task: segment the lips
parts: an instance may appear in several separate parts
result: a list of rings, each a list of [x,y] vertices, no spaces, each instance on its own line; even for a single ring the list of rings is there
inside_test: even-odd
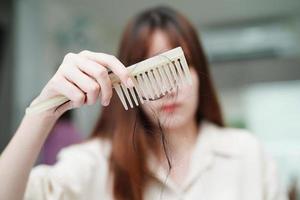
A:
[[[165,104],[167,105],[163,105],[161,108],[162,111],[164,112],[171,113],[169,112],[174,112],[175,110],[178,106],[178,104]]]

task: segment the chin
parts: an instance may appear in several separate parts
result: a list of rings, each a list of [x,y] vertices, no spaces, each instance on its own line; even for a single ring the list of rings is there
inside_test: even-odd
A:
[[[164,129],[176,129],[183,126],[187,123],[187,121],[186,117],[185,117],[181,115],[175,114],[173,115],[167,115],[160,117],[160,121],[161,125]]]

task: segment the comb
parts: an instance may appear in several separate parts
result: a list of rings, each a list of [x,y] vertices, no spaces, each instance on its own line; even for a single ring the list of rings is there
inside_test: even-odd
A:
[[[188,65],[181,47],[178,47],[165,52],[127,67],[128,72],[134,83],[134,88],[128,88],[120,81],[119,77],[109,70],[109,76],[113,87],[122,103],[123,107],[127,110],[134,107],[144,103],[146,101],[152,101],[162,97],[178,87],[182,87],[185,83],[191,85],[192,81]],[[26,109],[26,114],[37,113],[59,106],[68,101],[67,97],[60,95],[40,103],[32,105]]]

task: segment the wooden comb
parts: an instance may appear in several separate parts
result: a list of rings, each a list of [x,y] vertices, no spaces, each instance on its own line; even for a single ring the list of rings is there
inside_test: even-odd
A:
[[[109,75],[112,85],[115,90],[125,109],[128,110],[129,105],[132,109],[136,105],[142,104],[146,101],[152,101],[160,98],[178,87],[180,87],[185,84],[192,84],[192,81],[189,69],[181,46],[170,50],[127,67],[128,72],[134,83],[134,88],[128,88],[120,81],[119,77],[110,71],[109,70]],[[67,97],[60,95],[39,103],[32,105],[26,109],[26,114],[37,113],[59,106],[68,101]]]

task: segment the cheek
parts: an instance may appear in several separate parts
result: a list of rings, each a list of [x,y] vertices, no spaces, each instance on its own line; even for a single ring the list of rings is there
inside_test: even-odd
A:
[[[190,113],[190,115],[194,115],[198,106],[199,100],[199,89],[200,85],[199,78],[196,72],[193,68],[190,68],[192,79],[192,86],[188,85],[184,88],[182,89],[183,101],[184,106],[187,113],[187,114]]]

